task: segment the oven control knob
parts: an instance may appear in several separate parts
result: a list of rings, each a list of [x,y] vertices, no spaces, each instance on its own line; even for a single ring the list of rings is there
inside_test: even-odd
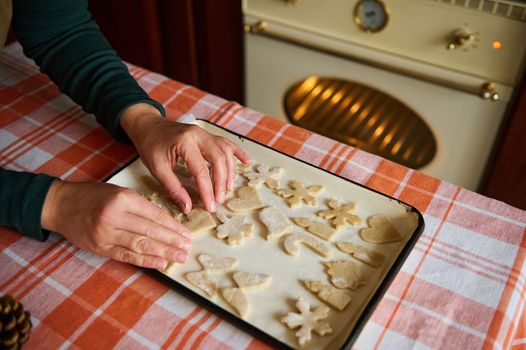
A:
[[[448,50],[452,50],[462,46],[471,41],[475,38],[474,37],[473,33],[463,29],[457,29],[452,33],[450,38],[451,40],[446,47]]]
[[[499,93],[495,91],[496,86],[495,85],[495,84],[491,82],[487,82],[487,83],[482,84],[480,91],[480,95],[483,99],[497,101],[501,98],[500,97]]]

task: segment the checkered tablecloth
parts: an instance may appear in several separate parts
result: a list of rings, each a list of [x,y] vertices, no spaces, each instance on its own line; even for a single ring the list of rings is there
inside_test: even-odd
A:
[[[417,172],[378,157],[277,120],[130,64],[130,71],[151,96],[166,105],[168,118],[175,120],[189,112],[298,158],[412,204],[423,213],[426,224],[425,231],[357,341],[356,349],[442,348],[447,349],[526,348],[525,286],[526,272],[526,212]],[[32,314],[34,326],[28,348],[97,348],[258,349],[267,348],[264,344],[166,287],[134,267],[96,256],[77,248],[56,234],[44,243],[33,241],[6,229],[0,229],[0,292],[18,298]],[[103,180],[135,156],[134,148],[116,142],[87,115],[66,97],[22,55],[20,45],[14,44],[4,49],[0,59],[0,166],[10,169],[49,173],[71,181]]]

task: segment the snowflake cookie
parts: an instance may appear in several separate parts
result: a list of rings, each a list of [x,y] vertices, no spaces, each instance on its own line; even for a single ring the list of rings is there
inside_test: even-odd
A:
[[[287,199],[287,203],[289,207],[294,208],[299,206],[302,201],[306,204],[313,206],[317,206],[317,201],[315,196],[319,194],[323,189],[323,185],[312,185],[305,188],[304,184],[298,181],[289,181],[289,188],[276,190],[276,193],[280,196]]]
[[[242,173],[249,181],[248,184],[250,186],[258,186],[263,183],[271,189],[277,189],[279,186],[279,182],[278,180],[283,168],[275,167],[269,168],[268,166],[261,164],[256,165],[254,170],[249,170]]]
[[[300,313],[289,312],[287,315],[281,318],[281,322],[287,325],[288,328],[293,329],[300,327],[300,329],[295,334],[297,337],[300,345],[302,346],[311,340],[311,334],[313,331],[321,336],[332,333],[332,329],[328,323],[320,320],[326,319],[328,315],[329,309],[328,307],[322,305],[315,308],[312,311],[309,303],[300,297],[297,302],[296,306]]]
[[[217,215],[218,219],[223,223],[217,227],[217,237],[221,239],[225,239],[226,238],[229,245],[239,245],[243,243],[245,237],[251,236],[254,226],[252,223],[247,223],[246,217],[242,215],[234,215],[230,217],[223,213],[218,213]]]
[[[362,222],[360,218],[356,215],[353,214],[356,209],[356,204],[352,202],[342,205],[339,200],[334,199],[330,199],[327,204],[330,209],[326,210],[319,211],[317,215],[332,222],[332,224],[337,231],[347,223],[353,226],[360,224]]]

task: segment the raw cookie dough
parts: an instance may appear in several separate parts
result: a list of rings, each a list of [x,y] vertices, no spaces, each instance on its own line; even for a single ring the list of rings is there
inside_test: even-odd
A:
[[[350,242],[339,242],[335,244],[342,252],[348,253],[355,258],[371,266],[376,268],[380,267],[385,259],[383,255],[366,248],[357,244]]]
[[[351,300],[351,296],[345,290],[339,289],[327,284],[317,281],[305,280],[304,284],[307,289],[318,296],[318,298],[337,310],[342,311],[347,307]]]
[[[290,230],[291,225],[288,218],[282,211],[275,207],[267,207],[262,210],[259,214],[260,219],[267,228],[267,240],[271,240],[279,237]]]
[[[255,165],[255,170],[249,170],[242,173],[242,175],[246,177],[249,181],[247,185],[256,187],[263,183],[270,189],[277,189],[279,186],[279,178],[283,168],[275,167],[269,168],[268,166],[261,164]]]
[[[239,162],[236,165],[236,173],[241,175],[247,172],[251,169],[251,165],[249,164],[247,164]]]
[[[223,213],[218,213],[217,215],[218,219],[223,223],[217,227],[217,238],[223,239],[227,238],[228,245],[239,245],[243,243],[245,237],[251,236],[254,226],[254,225],[246,222],[247,220],[245,216],[241,215],[234,215],[230,217]]]
[[[191,284],[207,293],[211,298],[215,298],[217,295],[218,287],[217,283],[211,280],[207,276],[206,271],[195,271],[186,273],[185,277]]]
[[[179,221],[181,221],[183,214],[176,205],[169,197],[165,195],[161,195],[157,192],[152,192],[143,194],[144,197],[157,206],[167,212],[173,217]]]
[[[338,200],[334,199],[330,199],[327,203],[330,209],[326,210],[319,211],[317,215],[332,222],[335,229],[338,230],[344,226],[347,223],[353,226],[355,226],[363,222],[361,220],[357,215],[353,214],[356,208],[356,204],[351,202],[348,203],[342,206],[342,205]]]
[[[381,215],[375,215],[368,218],[368,228],[360,229],[360,235],[363,240],[367,242],[380,244],[385,243],[390,243],[400,241],[404,238],[400,234],[389,221],[385,216]]]
[[[185,227],[189,230],[191,234],[197,234],[202,232],[213,228],[217,225],[214,219],[210,213],[205,210],[201,208],[194,208],[187,214],[185,219],[182,222]]]
[[[300,313],[289,312],[285,317],[281,318],[281,322],[287,325],[289,329],[294,329],[300,327],[299,331],[295,333],[301,346],[302,346],[311,340],[311,334],[313,330],[316,333],[321,336],[332,333],[332,329],[328,323],[322,320],[327,318],[329,310],[328,307],[321,305],[311,310],[310,304],[301,297],[297,301],[296,306]]]
[[[298,181],[289,181],[289,188],[277,190],[276,193],[280,196],[287,199],[287,203],[289,207],[294,208],[299,206],[302,201],[306,204],[313,206],[317,206],[317,201],[315,197],[317,195],[322,191],[323,187],[322,185],[315,185],[309,186],[305,188],[304,184]]]
[[[222,288],[221,293],[227,303],[231,305],[239,314],[244,319],[248,314],[250,309],[250,305],[248,299],[246,295],[241,288],[230,287],[228,288]]]
[[[227,272],[232,270],[237,265],[239,261],[237,259],[229,257],[217,257],[210,254],[203,253],[205,254],[200,254],[197,258],[199,262],[205,270],[215,272]]]
[[[296,232],[298,233],[293,233],[287,236],[284,242],[284,248],[286,252],[290,255],[296,256],[299,255],[299,243],[303,243],[310,248],[315,252],[320,255],[325,257],[329,257],[331,253],[329,248],[323,243],[317,239],[310,235],[300,232]]]
[[[233,278],[236,284],[241,288],[245,290],[254,290],[259,289],[265,286],[272,280],[272,276],[264,274],[258,273],[240,272],[238,271],[233,273]]]
[[[267,285],[272,279],[270,275],[257,273],[241,272],[238,271],[233,273],[233,278],[238,287],[239,288],[225,288],[221,289],[222,295],[229,304],[236,309],[243,319],[247,316],[250,309],[248,298],[244,291],[249,290],[254,290],[259,289]]]
[[[322,262],[327,268],[327,273],[330,277],[331,282],[335,287],[343,289],[348,288],[355,290],[361,286],[366,284],[366,282],[360,271],[360,268],[354,262],[350,261],[332,261],[328,262]]]
[[[226,202],[226,206],[231,210],[235,212],[240,212],[249,211],[261,208],[266,205],[262,202],[256,189],[250,186],[244,186],[237,189],[236,192],[237,197],[232,198]]]
[[[335,229],[328,225],[324,223],[318,221],[310,220],[309,218],[301,217],[294,217],[292,219],[295,224],[306,229],[309,232],[315,235],[324,240],[329,241],[336,231]]]
[[[168,275],[171,275],[172,272],[174,272],[176,268],[176,267],[180,264],[174,261],[169,261],[165,269],[160,269],[160,271]]]

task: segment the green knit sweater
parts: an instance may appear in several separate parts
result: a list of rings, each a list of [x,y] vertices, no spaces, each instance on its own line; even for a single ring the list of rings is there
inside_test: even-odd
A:
[[[156,107],[164,114],[163,106],[150,99],[131,76],[127,69],[106,41],[87,9],[88,0],[14,0],[12,26],[17,37],[24,49],[24,53],[38,64],[42,72],[46,74],[57,84],[61,91],[69,96],[87,112],[95,115],[98,122],[119,141],[130,143],[129,139],[119,124],[120,115],[128,106],[141,102],[149,103]],[[23,234],[39,240],[45,240],[49,233],[41,228],[41,212],[49,187],[56,178],[43,174],[33,174],[12,171],[0,168],[0,226],[10,227]]]

